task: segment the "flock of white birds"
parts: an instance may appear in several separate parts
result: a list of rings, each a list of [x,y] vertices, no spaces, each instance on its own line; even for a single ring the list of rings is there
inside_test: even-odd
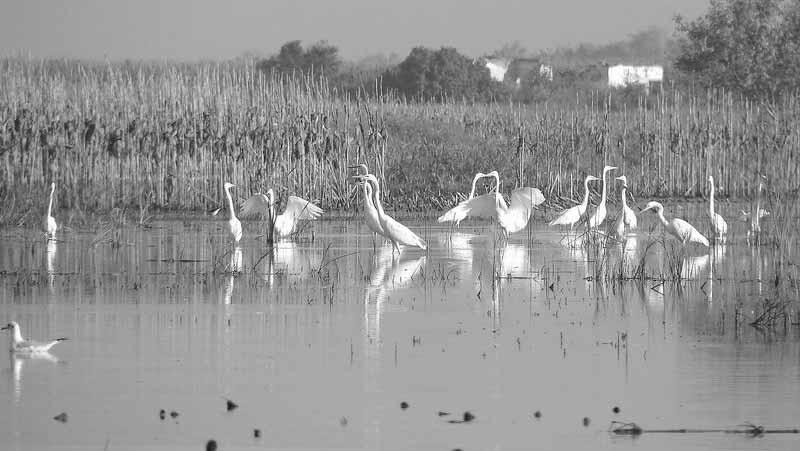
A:
[[[438,223],[451,222],[457,227],[466,218],[494,219],[505,237],[524,229],[532,216],[533,209],[546,200],[538,188],[525,187],[514,189],[508,204],[499,191],[500,179],[497,170],[489,173],[477,173],[473,179],[469,197],[439,217]],[[352,176],[361,186],[364,203],[364,221],[371,231],[390,240],[394,251],[399,251],[401,245],[427,250],[426,242],[410,229],[387,214],[381,202],[381,189],[378,180],[364,164],[350,167],[358,172]],[[240,216],[245,217],[262,217],[272,221],[272,232],[277,239],[288,237],[297,231],[301,221],[317,220],[324,211],[314,204],[297,196],[289,196],[283,213],[277,214],[274,190],[270,189],[266,194],[256,193],[241,203]],[[589,174],[584,181],[584,196],[582,202],[563,211],[549,223],[550,226],[565,225],[572,231],[577,225],[584,224],[591,230],[598,231],[608,217],[608,173],[618,168],[605,165],[600,178]],[[684,244],[695,243],[709,247],[709,240],[692,225],[681,218],[666,219],[662,203],[651,201],[640,212],[653,211],[667,232]],[[614,179],[622,182],[620,193],[621,208],[612,227],[608,231],[620,239],[638,226],[637,215],[627,204],[627,178],[623,175]],[[715,211],[715,188],[713,176],[708,176],[709,200],[708,220],[716,242],[725,242],[729,225],[720,214]],[[237,216],[231,190],[235,185],[225,182],[224,187],[229,215],[228,230],[234,242],[238,243],[242,237],[242,225]],[[740,211],[739,220],[749,222],[748,235],[760,232],[760,220],[770,214],[760,206],[763,183],[759,183],[756,205],[753,212]],[[54,239],[59,226],[52,215],[55,187],[51,182],[48,209],[42,226],[49,239]],[[591,216],[587,216],[590,191],[589,182],[602,181],[601,199]],[[476,196],[476,183],[483,178],[494,178],[495,184],[489,193]]]
[[[546,200],[539,189],[527,187],[513,189],[509,204],[499,192],[500,178],[497,170],[489,173],[478,173],[474,176],[469,197],[439,217],[438,223],[450,222],[457,227],[466,217],[492,219],[499,226],[504,238],[525,228],[530,220],[534,208]],[[400,245],[427,250],[427,244],[421,237],[386,213],[381,202],[381,191],[378,179],[369,172],[365,164],[350,167],[358,172],[351,177],[358,181],[363,195],[365,223],[371,231],[390,240],[392,244],[392,253],[400,251]],[[300,221],[315,220],[322,216],[323,210],[307,200],[289,195],[285,210],[278,216],[274,191],[270,189],[266,194],[256,193],[242,203],[240,213],[244,217],[264,217],[271,221],[274,238],[285,238],[296,232]],[[605,165],[600,178],[589,174],[584,181],[584,196],[582,202],[563,211],[548,224],[552,226],[569,226],[571,232],[577,225],[585,224],[590,231],[599,231],[608,216],[607,206],[608,194],[607,179],[608,173],[618,168]],[[710,241],[687,221],[679,218],[667,219],[664,215],[664,208],[660,202],[650,201],[642,211],[654,211],[665,231],[675,237],[684,245],[695,243],[708,247]],[[621,207],[613,226],[607,231],[621,239],[637,227],[637,215],[627,204],[627,178],[623,175],[614,179],[622,182],[620,193]],[[0,330],[8,330],[12,333],[11,352],[44,352],[64,338],[43,342],[25,341],[17,323],[12,321]],[[715,211],[715,188],[713,176],[708,176],[709,200],[708,220],[716,242],[725,242],[729,226],[722,216]],[[225,182],[224,187],[229,215],[228,230],[235,244],[242,239],[242,226],[237,216],[231,190],[235,185]],[[760,232],[760,220],[770,214],[760,206],[763,183],[759,183],[757,201],[751,213],[741,211],[739,220],[749,222],[748,235]],[[47,212],[43,221],[43,229],[49,239],[54,239],[58,228],[53,212],[55,183],[51,183]],[[601,198],[592,215],[587,215],[590,195],[589,182],[602,181]],[[476,196],[476,183],[483,178],[495,178],[494,187],[486,194]]]

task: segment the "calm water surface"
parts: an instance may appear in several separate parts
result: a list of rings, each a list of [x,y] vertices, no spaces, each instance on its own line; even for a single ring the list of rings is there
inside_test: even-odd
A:
[[[769,280],[775,265],[771,247],[748,247],[741,233],[710,252],[696,247],[671,258],[651,217],[628,242],[597,248],[544,226],[542,218],[504,245],[496,241],[490,225],[472,222],[453,232],[426,221],[406,221],[431,244],[428,253],[409,248],[393,258],[390,245],[375,242],[361,221],[323,221],[294,241],[268,248],[251,223],[238,249],[227,243],[222,220],[155,221],[150,228],[127,226],[105,232],[63,232],[56,243],[46,243],[38,233],[20,229],[0,230],[0,323],[18,320],[25,335],[35,339],[69,336],[47,356],[25,359],[4,353],[0,369],[0,449],[202,449],[210,437],[223,448],[338,449],[799,449],[798,435],[769,435],[755,439],[741,434],[647,434],[635,439],[610,435],[610,421],[634,421],[646,429],[734,427],[747,422],[773,427],[800,427],[800,341],[795,310],[788,324],[762,331],[748,326],[764,299],[788,297]],[[648,275],[681,273],[681,282],[613,280],[607,274],[633,269],[650,242],[645,265]],[[476,416],[470,423],[455,423],[467,410]],[[69,414],[66,424],[52,420],[61,411]],[[240,408],[226,412],[226,399],[234,400]]]

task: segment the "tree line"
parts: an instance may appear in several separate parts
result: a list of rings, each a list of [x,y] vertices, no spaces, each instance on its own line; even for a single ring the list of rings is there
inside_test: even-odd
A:
[[[521,70],[512,63],[503,83],[493,80],[482,59],[473,59],[450,47],[435,49],[415,46],[404,59],[393,55],[372,57],[355,63],[343,61],[336,47],[323,40],[304,48],[301,41],[291,41],[284,44],[275,55],[260,61],[257,67],[265,71],[309,77],[324,77],[340,92],[355,94],[394,93],[407,99],[426,100],[461,99],[469,101],[513,101],[526,103],[574,98],[576,92],[606,90],[606,70],[609,65],[622,63],[664,66],[670,83],[680,88],[693,89],[723,88],[753,98],[773,98],[781,93],[800,89],[800,0],[711,0],[707,12],[692,21],[676,15],[673,35],[653,27],[633,34],[626,40],[602,45],[583,44],[573,48],[548,50],[532,54],[515,42],[495,51],[495,56],[527,62],[527,70]],[[553,80],[530,68],[545,64],[553,69]],[[635,87],[630,87],[631,94],[643,94]]]

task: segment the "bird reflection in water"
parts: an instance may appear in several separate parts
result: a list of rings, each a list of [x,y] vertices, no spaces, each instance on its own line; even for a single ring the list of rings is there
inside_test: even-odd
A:
[[[230,305],[232,297],[234,285],[234,281],[237,274],[242,272],[243,266],[243,255],[241,246],[237,245],[231,253],[228,267],[229,277],[225,284],[223,291],[223,304]]]
[[[52,239],[47,241],[45,259],[48,284],[52,293],[54,287],[55,269],[55,264],[57,252],[57,241]]]
[[[15,404],[19,405],[21,400],[23,389],[23,379],[24,367],[30,363],[36,361],[53,363],[52,364],[58,363],[61,361],[54,355],[48,351],[47,352],[25,353],[21,353],[9,352],[10,362],[10,370],[12,375],[12,379],[14,391],[14,398]]]

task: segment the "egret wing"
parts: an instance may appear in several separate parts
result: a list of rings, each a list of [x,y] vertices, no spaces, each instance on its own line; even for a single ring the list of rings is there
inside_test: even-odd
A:
[[[284,214],[293,217],[297,220],[313,220],[318,218],[323,212],[321,208],[310,202],[296,196],[289,196]]]
[[[497,199],[498,194],[494,193],[490,193],[475,197],[469,200],[463,201],[440,217],[437,222],[451,221],[457,218],[475,217],[482,218],[495,218],[497,213],[496,211]]]
[[[266,217],[269,213],[269,202],[267,196],[261,193],[256,193],[247,199],[241,204],[240,211],[240,217]]]

